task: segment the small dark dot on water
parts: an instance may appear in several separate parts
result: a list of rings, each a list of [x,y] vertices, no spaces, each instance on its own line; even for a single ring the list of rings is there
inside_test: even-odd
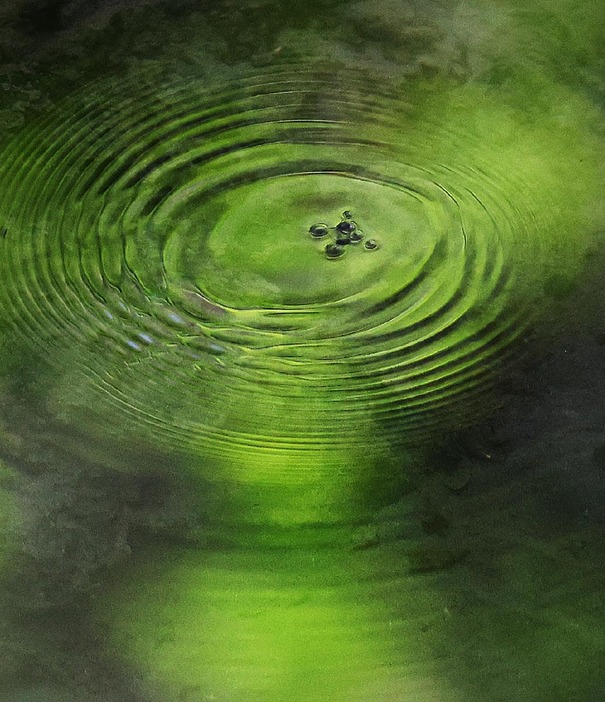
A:
[[[345,234],[349,234],[356,230],[356,223],[351,221],[342,221],[335,227],[338,231]]]
[[[368,250],[374,250],[378,248],[378,243],[373,239],[368,239],[365,243],[365,248]]]
[[[352,232],[350,236],[350,242],[353,243],[357,243],[361,241],[364,237],[363,233],[361,231],[357,230],[353,232]]]
[[[345,251],[344,246],[337,244],[328,244],[325,248],[325,253],[328,258],[337,258],[343,255]]]
[[[343,220],[344,219],[352,219],[353,215],[351,211],[347,210],[342,213]]]
[[[3,238],[7,236],[8,232],[8,231],[7,227],[2,227],[0,230],[0,236]]]
[[[328,225],[321,223],[313,224],[309,229],[310,234],[315,238],[322,238],[328,235],[329,229]]]
[[[351,243],[351,237],[347,234],[340,233],[336,238],[336,244],[341,245],[347,245]]]

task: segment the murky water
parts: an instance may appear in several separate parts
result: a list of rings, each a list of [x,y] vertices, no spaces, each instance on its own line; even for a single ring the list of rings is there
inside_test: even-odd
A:
[[[88,702],[470,701],[600,700],[605,690],[603,471],[605,466],[603,234],[605,230],[604,3],[486,2],[277,2],[21,2],[0,10],[0,130],[1,524],[0,681],[2,700]]]

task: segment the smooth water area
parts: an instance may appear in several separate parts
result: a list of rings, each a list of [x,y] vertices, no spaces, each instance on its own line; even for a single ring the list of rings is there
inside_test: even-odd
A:
[[[544,3],[339,1],[99,2],[16,0],[0,10],[0,228],[1,484],[0,699],[24,702],[164,702],[399,701],[601,700],[604,690],[603,477],[605,454],[604,366],[605,4]]]

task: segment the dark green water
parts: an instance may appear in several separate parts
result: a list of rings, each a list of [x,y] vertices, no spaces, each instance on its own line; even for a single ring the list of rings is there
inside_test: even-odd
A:
[[[38,3],[22,0],[0,10],[0,217],[1,497],[0,687],[3,700],[234,702],[419,700],[425,702],[601,700],[604,692],[603,525],[605,302],[604,292],[604,3],[553,3],[243,2]]]

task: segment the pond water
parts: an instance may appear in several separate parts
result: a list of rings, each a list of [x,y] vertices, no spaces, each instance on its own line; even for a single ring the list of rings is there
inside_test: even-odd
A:
[[[419,1],[154,0],[13,0],[0,11],[0,698],[12,702],[346,702],[596,701],[605,693],[605,405],[605,118],[605,2]]]

